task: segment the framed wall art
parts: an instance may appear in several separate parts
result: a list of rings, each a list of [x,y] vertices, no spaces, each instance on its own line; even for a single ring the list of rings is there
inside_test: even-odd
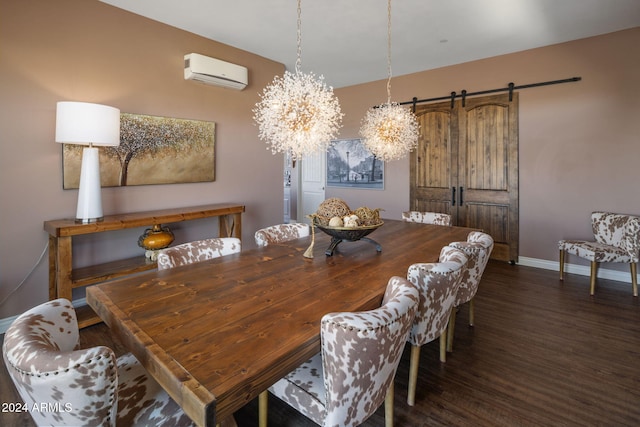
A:
[[[199,182],[215,181],[215,122],[121,113],[120,134],[120,145],[116,147],[100,147],[100,160],[101,182],[102,187]],[[78,188],[83,147],[79,145],[63,144],[63,189]]]
[[[333,141],[327,151],[327,187],[345,187],[363,189],[384,189],[384,162],[379,160],[363,146],[361,139],[343,139]]]

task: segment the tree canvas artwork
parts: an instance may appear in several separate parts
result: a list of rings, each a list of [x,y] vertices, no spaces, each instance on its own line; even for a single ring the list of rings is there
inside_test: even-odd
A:
[[[101,185],[104,187],[215,181],[215,122],[160,117],[125,113],[121,113],[120,134],[120,145],[116,147],[100,147],[100,159]],[[78,188],[79,182],[83,145],[63,144],[63,189]]]
[[[327,152],[327,186],[332,187],[345,187],[367,189],[384,189],[384,162],[378,159],[369,151],[365,147],[362,143],[361,139],[344,139],[332,141]]]

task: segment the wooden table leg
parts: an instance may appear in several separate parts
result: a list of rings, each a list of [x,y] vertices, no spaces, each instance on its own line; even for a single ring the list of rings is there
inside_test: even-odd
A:
[[[242,235],[241,222],[241,213],[238,213],[230,215],[224,215],[219,217],[219,237],[236,237],[241,239]]]
[[[53,300],[57,298],[57,240],[55,236],[49,235],[48,247],[49,255],[48,253],[49,265],[49,300]]]
[[[56,298],[65,298],[72,302],[72,244],[71,237],[58,237],[57,240],[56,263]]]

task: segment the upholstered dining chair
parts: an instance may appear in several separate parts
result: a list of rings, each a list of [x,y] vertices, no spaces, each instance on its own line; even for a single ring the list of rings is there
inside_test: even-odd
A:
[[[393,384],[396,371],[412,324],[419,300],[419,295],[416,287],[404,278],[394,276],[388,282],[381,307],[370,311],[333,313],[326,314],[321,321],[321,352],[274,384],[269,390],[273,394],[316,423],[323,426],[356,426],[368,419],[384,401],[386,425],[393,426]],[[266,420],[266,410],[260,414],[260,418]]]
[[[451,352],[453,348],[453,341],[455,330],[456,311],[462,305],[468,303],[469,307],[469,325],[473,327],[474,323],[475,311],[474,298],[477,292],[481,279],[494,246],[494,240],[489,234],[477,231],[473,231],[469,233],[466,242],[453,242],[448,245],[460,250],[467,254],[468,260],[466,267],[463,271],[463,276],[456,295],[455,307],[451,312],[447,333],[447,351]]]
[[[637,285],[637,264],[639,260],[640,242],[640,217],[606,212],[593,212],[591,216],[592,230],[596,241],[574,240],[559,240],[559,262],[560,280],[563,280],[565,257],[566,252],[591,261],[590,276],[590,294],[594,296],[598,264],[602,262],[629,263],[631,272],[632,293],[635,298],[638,294]]]
[[[127,354],[117,358],[110,348],[103,346],[82,349],[78,349],[79,333],[74,308],[67,299],[57,299],[40,305],[18,316],[6,331],[3,346],[3,356],[9,374],[27,408],[41,408],[45,405],[46,410],[29,410],[30,414],[37,425],[74,426],[189,426],[194,425],[181,409],[151,377],[133,355]]]
[[[462,277],[462,273],[468,259],[462,251],[446,245],[441,251],[439,263],[419,263],[413,264],[408,268],[407,279],[416,286],[420,293],[420,302],[408,340],[411,346],[409,381],[407,401],[410,406],[414,406],[421,346],[440,337],[440,362],[446,362],[446,349],[447,327],[456,296]]]
[[[288,224],[279,224],[264,228],[256,231],[254,236],[256,244],[261,248],[270,244],[283,242],[297,239],[303,237],[309,236],[310,232],[309,225],[304,223],[292,223]]]
[[[402,220],[406,222],[414,222],[447,226],[451,226],[451,215],[443,213],[429,212],[411,211],[402,212]]]
[[[221,238],[212,238],[185,243],[161,250],[158,254],[157,261],[158,270],[163,270],[215,258],[222,256],[240,252],[241,250],[241,243],[240,239],[233,237],[223,237]]]

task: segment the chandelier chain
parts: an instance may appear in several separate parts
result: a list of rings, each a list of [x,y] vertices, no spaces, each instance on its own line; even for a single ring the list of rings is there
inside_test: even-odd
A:
[[[286,69],[282,77],[276,76],[271,84],[263,90],[260,101],[253,110],[255,121],[259,128],[259,138],[266,141],[273,154],[281,152],[290,154],[292,160],[299,160],[306,155],[326,151],[328,146],[337,135],[342,123],[343,114],[331,87],[326,85],[322,75],[317,80],[313,73],[304,74],[301,70],[302,42],[301,19],[301,0],[297,0],[297,55],[294,74]]]
[[[387,85],[387,103],[367,111],[360,130],[360,134],[363,138],[363,145],[375,156],[382,161],[399,160],[416,147],[419,134],[418,123],[414,114],[399,104],[391,102],[391,80],[392,76],[391,63],[391,0],[387,0],[387,70],[388,74]]]
[[[301,72],[301,51],[302,51],[301,47],[302,43],[301,18],[301,0],[298,0],[297,3],[297,56],[295,68],[296,72],[297,73]]]
[[[387,69],[388,73],[387,88],[387,93],[388,97],[387,99],[387,103],[391,103],[391,79],[392,77],[391,58],[391,0],[388,0],[388,4],[387,13],[388,17],[387,21],[387,36],[388,40],[387,47]]]

